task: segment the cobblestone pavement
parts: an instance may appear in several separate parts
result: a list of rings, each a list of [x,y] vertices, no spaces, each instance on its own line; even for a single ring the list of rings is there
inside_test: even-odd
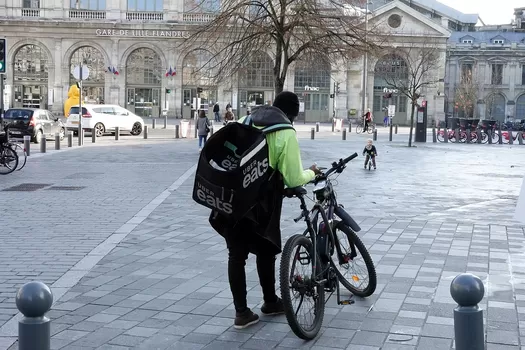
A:
[[[198,206],[191,200],[192,166],[197,155],[194,141],[135,142],[126,146],[93,147],[41,158],[29,164],[27,172],[1,179],[0,190],[24,182],[34,182],[65,186],[80,184],[87,187],[78,192],[56,192],[43,189],[35,192],[2,192],[2,199],[25,216],[23,221],[13,215],[4,217],[0,248],[1,312],[5,321],[13,315],[13,294],[20,284],[33,279],[57,284],[59,299],[48,314],[52,321],[52,349],[297,349],[450,349],[453,344],[453,302],[449,294],[450,281],[457,274],[468,271],[483,279],[488,290],[481,305],[485,311],[489,349],[525,349],[525,288],[524,229],[511,220],[524,171],[525,146],[426,144],[409,150],[400,143],[378,142],[378,171],[362,170],[362,157],[354,161],[337,180],[338,197],[363,228],[360,235],[372,254],[378,273],[378,288],[372,298],[358,299],[355,305],[340,307],[331,299],[327,306],[323,330],[316,340],[305,343],[294,336],[283,317],[262,317],[261,323],[242,331],[233,330],[233,307],[226,274],[227,254],[223,240],[208,227],[206,209]],[[365,137],[344,142],[328,135],[318,140],[301,140],[305,166],[315,161],[321,165],[363,149]],[[286,200],[283,216],[283,239],[303,230],[303,225],[293,223],[292,219],[298,211],[297,200]],[[252,257],[247,265],[250,306],[258,311],[261,304],[261,293]],[[16,319],[12,319],[0,329],[0,349],[9,348],[16,336]]]

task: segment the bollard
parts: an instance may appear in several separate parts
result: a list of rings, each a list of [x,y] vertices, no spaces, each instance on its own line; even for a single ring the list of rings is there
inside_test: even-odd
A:
[[[513,139],[513,135],[512,128],[509,128],[508,130],[509,144],[511,144],[512,145],[514,140]]]
[[[73,132],[69,132],[68,135],[68,146],[70,149],[73,145]]]
[[[96,143],[96,137],[97,139],[96,134],[96,133],[95,129],[92,129],[92,143]]]
[[[41,282],[29,282],[22,286],[18,291],[15,298],[17,309],[25,316],[19,321],[18,328],[18,350],[50,350],[50,345],[51,331],[50,327],[51,321],[45,315],[51,308],[53,301],[53,295],[49,287],[45,284]]]
[[[148,126],[146,125],[144,125],[143,138],[146,139],[148,138]]]
[[[448,128],[445,127],[443,131],[443,134],[444,142],[447,143],[449,142],[449,137],[448,139],[449,133],[449,132]]]
[[[24,148],[26,152],[27,156],[30,156],[30,150],[31,140],[31,136],[24,136]]]
[[[59,133],[55,133],[55,150],[60,150],[60,145],[61,147],[60,142],[61,142],[60,139],[60,135]]]
[[[377,141],[377,129],[374,129],[373,134],[373,141]]]
[[[492,129],[488,129],[487,131],[488,139],[488,143],[491,144],[493,143],[492,133]]]
[[[455,350],[465,350],[469,349],[478,350],[485,350],[483,316],[483,310],[477,305],[483,299],[484,293],[484,286],[482,281],[476,276],[468,273],[464,273],[455,277],[450,286],[450,292],[452,297],[458,304],[454,311]]]
[[[175,127],[175,138],[178,139],[180,138],[180,125],[176,124]]]
[[[168,123],[168,119],[167,114],[164,118],[164,129],[167,129]]]
[[[318,121],[316,124],[316,132],[319,132],[320,128],[320,124]]]
[[[346,140],[346,133],[347,133],[345,128],[344,130],[343,128],[342,133],[342,140]]]
[[[432,125],[432,131],[433,143],[437,143],[437,138],[435,125]]]
[[[335,118],[333,118],[332,121],[332,132],[336,131],[335,130]]]
[[[517,137],[519,145],[523,145],[523,133],[525,132],[518,132],[518,136]]]
[[[459,143],[460,141],[460,135],[459,130],[457,127],[455,130],[455,135],[456,143]]]
[[[156,127],[156,119],[152,119],[152,129],[155,129]]]
[[[84,137],[84,130],[82,129],[78,135],[78,146],[82,146],[83,145]]]
[[[311,128],[311,140],[314,140],[315,136],[315,128]]]
[[[467,128],[466,131],[466,143],[469,144],[471,143],[471,132],[470,128]]]
[[[43,135],[41,136],[40,147],[40,152],[42,153],[46,153],[46,143],[47,141],[45,135]]]
[[[348,132],[351,133],[352,129],[352,125],[353,124],[349,123]]]
[[[395,133],[397,136],[398,132],[398,126],[396,123],[395,128]]]
[[[120,128],[121,127],[117,126],[115,128],[115,140],[119,140],[120,138]]]
[[[389,141],[393,141],[393,126],[391,122],[390,126],[389,135]]]
[[[478,128],[476,132],[477,136],[477,143],[480,144],[482,143],[482,138],[481,129]]]
[[[498,128],[499,138],[498,143],[501,145],[503,142],[503,137],[501,127],[501,123],[500,123]]]
[[[210,135],[211,137],[214,133],[214,127],[213,123],[210,127]]]

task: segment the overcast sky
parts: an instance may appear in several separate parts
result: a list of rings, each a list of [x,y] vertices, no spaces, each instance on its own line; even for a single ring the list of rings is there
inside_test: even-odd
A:
[[[525,0],[444,0],[437,0],[440,2],[458,10],[464,13],[468,13],[479,14],[485,24],[508,24],[514,18],[513,11],[514,8],[525,7]]]

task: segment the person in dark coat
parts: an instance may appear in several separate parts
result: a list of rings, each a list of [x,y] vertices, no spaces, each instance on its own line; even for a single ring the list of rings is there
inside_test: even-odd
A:
[[[214,108],[213,106],[214,117],[215,115],[215,120],[216,122],[220,122],[221,121],[220,112],[220,108],[218,103],[215,103]]]

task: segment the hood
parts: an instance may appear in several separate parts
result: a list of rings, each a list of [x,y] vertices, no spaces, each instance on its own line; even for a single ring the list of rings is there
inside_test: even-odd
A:
[[[252,120],[254,125],[261,126],[267,126],[277,124],[291,124],[290,120],[287,117],[279,108],[272,106],[268,106],[263,106],[255,107],[251,110],[251,114],[250,116]]]
[[[71,85],[71,86],[68,93],[68,98],[79,98],[80,94],[79,88],[78,88],[76,84],[75,85]]]

